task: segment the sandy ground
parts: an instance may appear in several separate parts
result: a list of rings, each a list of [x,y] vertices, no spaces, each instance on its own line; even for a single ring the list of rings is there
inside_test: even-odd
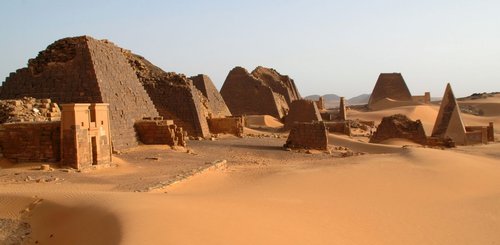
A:
[[[285,135],[275,131],[247,130],[251,137],[240,138],[225,136],[213,141],[189,141],[190,151],[168,149],[162,146],[142,146],[114,157],[114,167],[78,173],[60,169],[48,172],[37,170],[38,163],[12,166],[3,160],[0,165],[0,244],[18,241],[22,244],[500,244],[500,143],[462,147],[445,150],[424,148],[398,138],[381,144],[368,144],[365,139],[331,134],[329,139],[332,146],[343,146],[365,155],[347,157],[321,152],[286,151],[281,147],[285,141]],[[438,106],[405,107],[375,112],[348,112],[351,117],[380,121],[381,116],[397,113],[407,114],[411,119],[421,119],[429,134],[437,114]],[[464,115],[465,124],[485,124],[490,121],[499,122],[497,117]]]

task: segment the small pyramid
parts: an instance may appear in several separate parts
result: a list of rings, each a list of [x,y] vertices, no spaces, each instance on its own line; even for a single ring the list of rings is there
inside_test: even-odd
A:
[[[216,88],[212,81],[207,75],[200,74],[189,78],[193,81],[194,86],[199,90],[208,101],[207,106],[212,115],[210,116],[217,118],[231,116],[231,114],[224,100],[219,92]]]
[[[465,144],[466,134],[466,130],[462,119],[460,113],[460,109],[457,102],[453,92],[450,84],[448,83],[441,103],[439,112],[432,132],[432,137],[447,138],[447,137],[451,138],[458,144]]]

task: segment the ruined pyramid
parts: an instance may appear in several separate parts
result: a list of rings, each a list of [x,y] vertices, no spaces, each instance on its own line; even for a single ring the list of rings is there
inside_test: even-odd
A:
[[[279,119],[283,118],[288,112],[291,102],[301,98],[292,79],[287,76],[283,76],[276,71],[272,69],[262,67],[258,67],[250,74],[245,68],[239,67],[235,67],[229,73],[221,89],[221,94],[229,109],[233,115],[270,115]]]
[[[27,67],[18,70],[7,77],[0,92],[0,99],[19,99],[24,97],[49,98],[58,104],[69,103],[109,103],[113,149],[120,150],[137,145],[137,139],[134,127],[134,121],[147,116],[151,117],[158,116],[156,109],[137,77],[134,71],[123,54],[127,51],[106,40],[97,40],[88,36],[81,36],[61,39],[48,46],[46,50],[41,51],[36,58],[29,60]]]

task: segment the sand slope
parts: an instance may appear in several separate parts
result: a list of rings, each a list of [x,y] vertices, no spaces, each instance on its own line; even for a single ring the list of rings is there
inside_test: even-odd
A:
[[[30,219],[34,232],[33,238],[43,244],[493,244],[499,241],[500,217],[500,166],[499,160],[456,152],[419,148],[411,148],[398,153],[369,155],[341,159],[314,161],[294,164],[271,171],[250,165],[229,166],[222,169],[212,169],[168,188],[158,193],[138,193],[95,191],[84,188],[73,189],[68,186],[58,190],[25,188],[16,190],[6,186],[0,187],[0,205],[12,209],[17,205],[5,205],[6,201],[15,199],[12,195],[29,197],[36,195],[44,200],[31,211]],[[26,202],[27,198],[19,198],[19,206]],[[500,145],[489,145],[495,150],[500,149]]]

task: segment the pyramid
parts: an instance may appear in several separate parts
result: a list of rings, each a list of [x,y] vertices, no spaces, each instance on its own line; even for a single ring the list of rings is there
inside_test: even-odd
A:
[[[462,145],[466,143],[466,130],[462,119],[460,113],[460,109],[457,102],[452,90],[451,85],[448,83],[441,103],[439,112],[432,132],[432,137],[443,138],[451,138],[457,144],[462,144]]]
[[[2,85],[0,99],[19,99],[24,97],[51,98],[53,102],[60,104],[69,103],[109,103],[113,149],[118,150],[125,149],[137,145],[137,138],[134,128],[134,122],[146,116],[159,116],[153,104],[124,55],[125,50],[116,46],[107,40],[97,40],[88,36],[80,36],[61,39],[48,46],[46,50],[40,52],[37,57],[28,61],[28,66],[10,74]]]
[[[224,100],[219,92],[216,88],[212,81],[207,75],[200,74],[189,78],[193,81],[194,86],[203,94],[208,101],[207,106],[212,118],[220,118],[224,117],[231,116],[231,114]]]
[[[284,96],[274,91],[267,83],[251,74],[244,68],[240,67],[234,67],[229,73],[222,87],[220,92],[230,111],[234,116],[245,115],[269,115],[279,119],[283,118],[287,113],[289,106]]]
[[[184,75],[173,72],[166,72],[160,68],[154,65],[142,56],[128,52],[125,56],[135,71],[137,76],[149,95],[160,115],[165,119],[174,120],[175,124],[183,128],[190,136],[203,137],[209,137],[210,135],[207,118],[211,112],[209,106],[209,100],[205,97],[201,91],[196,88],[192,81]]]
[[[401,73],[381,73],[379,76],[374,88],[369,99],[368,106],[370,109],[374,109],[377,105],[375,104],[378,102],[383,102],[383,100],[392,101],[397,101],[412,102],[412,96],[409,90]]]
[[[293,101],[301,98],[299,93],[296,87],[293,79],[286,75],[282,75],[274,69],[258,66],[251,73],[252,75],[261,80],[275,92],[283,96],[287,102],[289,107]]]

